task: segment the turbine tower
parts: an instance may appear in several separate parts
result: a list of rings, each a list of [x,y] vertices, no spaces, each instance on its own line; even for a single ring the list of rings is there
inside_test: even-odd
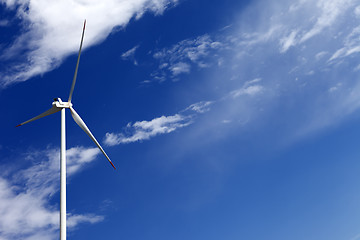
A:
[[[65,109],[70,109],[71,114],[74,120],[85,132],[94,142],[100,150],[105,156],[114,169],[116,169],[114,165],[103,149],[84,122],[75,110],[74,110],[72,102],[71,102],[76,80],[84,36],[85,29],[86,23],[86,19],[84,22],[80,47],[78,54],[77,62],[70,92],[68,102],[64,102],[59,98],[55,98],[51,108],[43,113],[35,117],[16,126],[17,127],[36,120],[54,113],[61,111],[61,140],[60,163],[60,240],[66,240],[66,148],[65,125]]]

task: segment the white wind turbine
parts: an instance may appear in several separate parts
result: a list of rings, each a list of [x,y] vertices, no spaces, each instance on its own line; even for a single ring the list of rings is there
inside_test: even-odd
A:
[[[65,126],[65,110],[66,108],[70,109],[72,117],[75,121],[85,132],[94,142],[100,150],[105,156],[114,169],[116,169],[112,162],[103,149],[84,122],[74,109],[71,101],[77,76],[78,69],[80,57],[84,35],[85,29],[86,21],[85,19],[82,35],[75,71],[71,88],[68,100],[68,102],[64,102],[59,98],[55,98],[52,104],[52,108],[37,116],[29,120],[17,125],[17,127],[36,120],[54,113],[61,111],[61,140],[60,163],[60,170],[61,174],[60,179],[60,240],[66,240],[66,149]]]

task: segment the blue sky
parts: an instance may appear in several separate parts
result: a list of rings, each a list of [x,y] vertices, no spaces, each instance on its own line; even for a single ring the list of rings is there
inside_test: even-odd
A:
[[[1,0],[0,15],[0,137],[0,240],[17,239],[58,240],[60,113],[18,128],[14,126],[50,108],[54,97],[67,99],[75,67],[83,20],[88,19],[77,81],[73,97],[74,107],[90,128],[118,169],[114,171],[90,139],[73,121],[68,111],[67,116],[68,194],[68,239],[293,239],[360,240],[360,175],[359,150],[360,64],[360,2],[353,0],[296,0],[258,1],[151,0],[57,1]]]

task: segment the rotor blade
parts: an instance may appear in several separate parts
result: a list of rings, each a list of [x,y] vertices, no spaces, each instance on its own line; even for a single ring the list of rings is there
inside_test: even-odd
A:
[[[101,146],[90,131],[84,122],[74,109],[71,106],[70,108],[71,114],[76,123],[82,128],[85,132],[94,142],[101,151],[105,156],[108,160],[111,165],[112,165],[114,169],[116,169],[114,165]]]
[[[54,106],[52,108],[37,116],[16,126],[17,127],[21,126],[25,124],[36,120],[41,118],[52,114],[57,112],[61,110],[61,108],[56,108],[58,107]]]
[[[82,35],[80,46],[78,54],[78,57],[76,66],[74,75],[72,84],[69,97],[68,102],[71,102],[72,96],[74,89],[77,76],[78,69],[80,58],[83,41],[85,29],[86,21],[85,19],[84,23]]]

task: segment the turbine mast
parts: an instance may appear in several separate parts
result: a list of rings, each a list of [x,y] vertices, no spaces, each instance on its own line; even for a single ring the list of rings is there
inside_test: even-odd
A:
[[[63,102],[60,98],[56,98],[52,104],[52,108],[33,118],[18,125],[17,127],[55,113],[61,110],[61,138],[60,161],[60,240],[66,240],[66,145],[65,116],[65,112],[66,108],[69,108],[72,116],[75,121],[92,140],[97,146],[107,159],[114,169],[116,169],[114,165],[103,149],[84,122],[72,106],[71,100],[74,89],[77,76],[78,69],[80,57],[84,36],[86,21],[85,19],[82,35],[75,72],[69,96],[68,102]]]
[[[60,240],[66,240],[66,138],[65,133],[66,135],[65,126],[65,108],[61,108],[61,140],[60,161]]]

